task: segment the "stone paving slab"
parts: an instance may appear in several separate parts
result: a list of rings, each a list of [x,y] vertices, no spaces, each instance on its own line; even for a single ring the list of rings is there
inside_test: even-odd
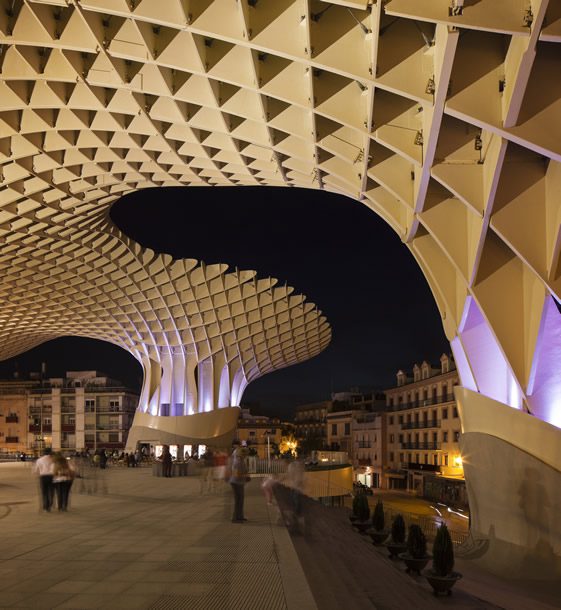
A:
[[[476,610],[504,608],[511,610],[548,610],[561,607],[551,594],[542,600],[533,595],[535,587],[522,588],[472,569],[465,560],[457,563],[464,575],[451,598],[433,598],[425,581],[407,575],[362,537],[351,530],[345,513],[312,502],[313,517],[302,535],[290,538],[276,506],[266,506],[257,480],[247,485],[246,508],[247,524],[232,524],[232,491],[223,483],[211,494],[201,495],[199,481],[191,476],[168,479],[152,477],[150,469],[109,469],[98,486],[99,494],[80,493],[80,480],[74,486],[69,513],[40,512],[37,484],[28,464],[0,464],[0,610],[35,609],[239,610],[430,610],[447,606],[456,610]]]
[[[167,479],[152,477],[150,469],[108,469],[104,474],[108,494],[80,494],[80,480],[75,482],[68,513],[45,513],[39,510],[37,483],[26,464],[0,464],[0,525],[2,533],[2,552],[0,556],[0,608],[103,609],[167,610],[189,608],[204,610],[229,609],[318,610],[285,528],[274,523],[256,481],[247,486],[246,511],[249,521],[243,524],[231,524],[232,500],[230,487],[221,483],[212,494],[201,495],[199,480],[187,477]]]

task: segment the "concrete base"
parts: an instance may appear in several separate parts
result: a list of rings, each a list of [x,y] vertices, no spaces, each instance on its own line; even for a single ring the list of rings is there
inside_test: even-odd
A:
[[[187,416],[156,416],[140,412],[136,413],[128,438],[126,451],[134,451],[138,442],[149,442],[155,444],[182,445],[204,444],[219,447],[229,447],[234,436],[240,411],[239,407],[229,407],[205,413],[201,413]]]
[[[561,523],[557,511],[561,504],[561,470],[556,464],[561,443],[561,431],[527,414],[510,408],[473,392],[460,388],[457,393],[463,429],[461,448],[470,507],[473,544],[462,557],[474,559],[488,570],[507,577],[541,580],[552,580],[561,578]]]

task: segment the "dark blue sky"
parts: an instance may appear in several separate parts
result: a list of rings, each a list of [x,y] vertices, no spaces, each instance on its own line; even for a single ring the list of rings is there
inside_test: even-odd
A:
[[[210,264],[219,262],[243,269],[255,269],[259,276],[272,276],[294,287],[322,310],[332,327],[332,343],[321,355],[309,361],[265,376],[249,385],[243,401],[259,401],[264,412],[289,415],[296,404],[328,398],[331,390],[341,391],[354,386],[388,387],[394,384],[396,370],[425,359],[437,362],[441,353],[449,350],[435,303],[424,277],[409,251],[387,224],[361,203],[331,193],[291,188],[236,187],[222,188],[149,189],[128,195],[114,205],[111,214],[118,226],[141,244],[176,257],[196,258]],[[39,347],[16,358],[21,371],[37,369],[45,359],[50,376],[62,374],[64,370],[99,369],[138,387],[142,374],[140,366],[125,352],[116,347],[86,339],[64,338]],[[0,373],[4,378],[14,370],[14,360],[0,363]]]

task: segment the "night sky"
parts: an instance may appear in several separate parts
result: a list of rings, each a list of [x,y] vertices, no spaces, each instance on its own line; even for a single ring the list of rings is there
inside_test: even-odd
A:
[[[221,188],[150,188],[128,195],[113,205],[111,216],[121,230],[143,245],[178,258],[195,258],[208,263],[227,263],[233,268],[257,270],[259,277],[271,276],[294,287],[322,310],[331,325],[333,335],[331,345],[315,359],[267,375],[251,383],[244,394],[244,402],[260,403],[262,413],[290,416],[295,405],[329,398],[330,391],[343,391],[355,386],[382,389],[394,385],[396,371],[425,359],[437,363],[441,353],[449,350],[435,303],[425,279],[409,251],[387,224],[361,203],[332,193],[291,188],[243,187]],[[143,372],[133,357],[116,346],[79,338],[61,338],[0,364],[0,377],[12,376],[16,363],[21,373],[39,369],[41,361],[46,361],[48,376],[62,375],[65,370],[100,370],[139,389]]]

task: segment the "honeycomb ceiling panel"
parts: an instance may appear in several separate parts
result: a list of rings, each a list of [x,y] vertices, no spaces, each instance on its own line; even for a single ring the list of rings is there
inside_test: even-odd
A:
[[[216,369],[229,362],[231,387],[239,390],[249,379],[320,352],[329,342],[329,326],[317,309],[308,310],[271,280],[256,281],[252,274],[180,261],[142,249],[112,225],[108,213],[113,201],[134,190],[164,186],[278,185],[329,190],[362,201],[390,224],[418,260],[435,296],[449,339],[460,334],[473,302],[492,329],[511,375],[528,405],[540,346],[539,331],[544,299],[561,292],[561,121],[561,59],[559,11],[554,0],[481,0],[473,4],[452,0],[125,0],[0,0],[0,231],[1,289],[0,356],[6,358],[50,338],[70,332],[115,342],[132,352],[149,372],[151,361],[165,364],[178,348],[200,363],[210,358]],[[524,340],[510,342],[503,328],[505,309],[523,330]],[[510,302],[489,297],[510,281]],[[202,295],[216,279],[220,305]],[[270,304],[255,305],[256,297],[268,297]],[[282,332],[264,332],[282,323]],[[241,370],[246,381],[233,380]],[[36,309],[41,315],[19,316]]]

